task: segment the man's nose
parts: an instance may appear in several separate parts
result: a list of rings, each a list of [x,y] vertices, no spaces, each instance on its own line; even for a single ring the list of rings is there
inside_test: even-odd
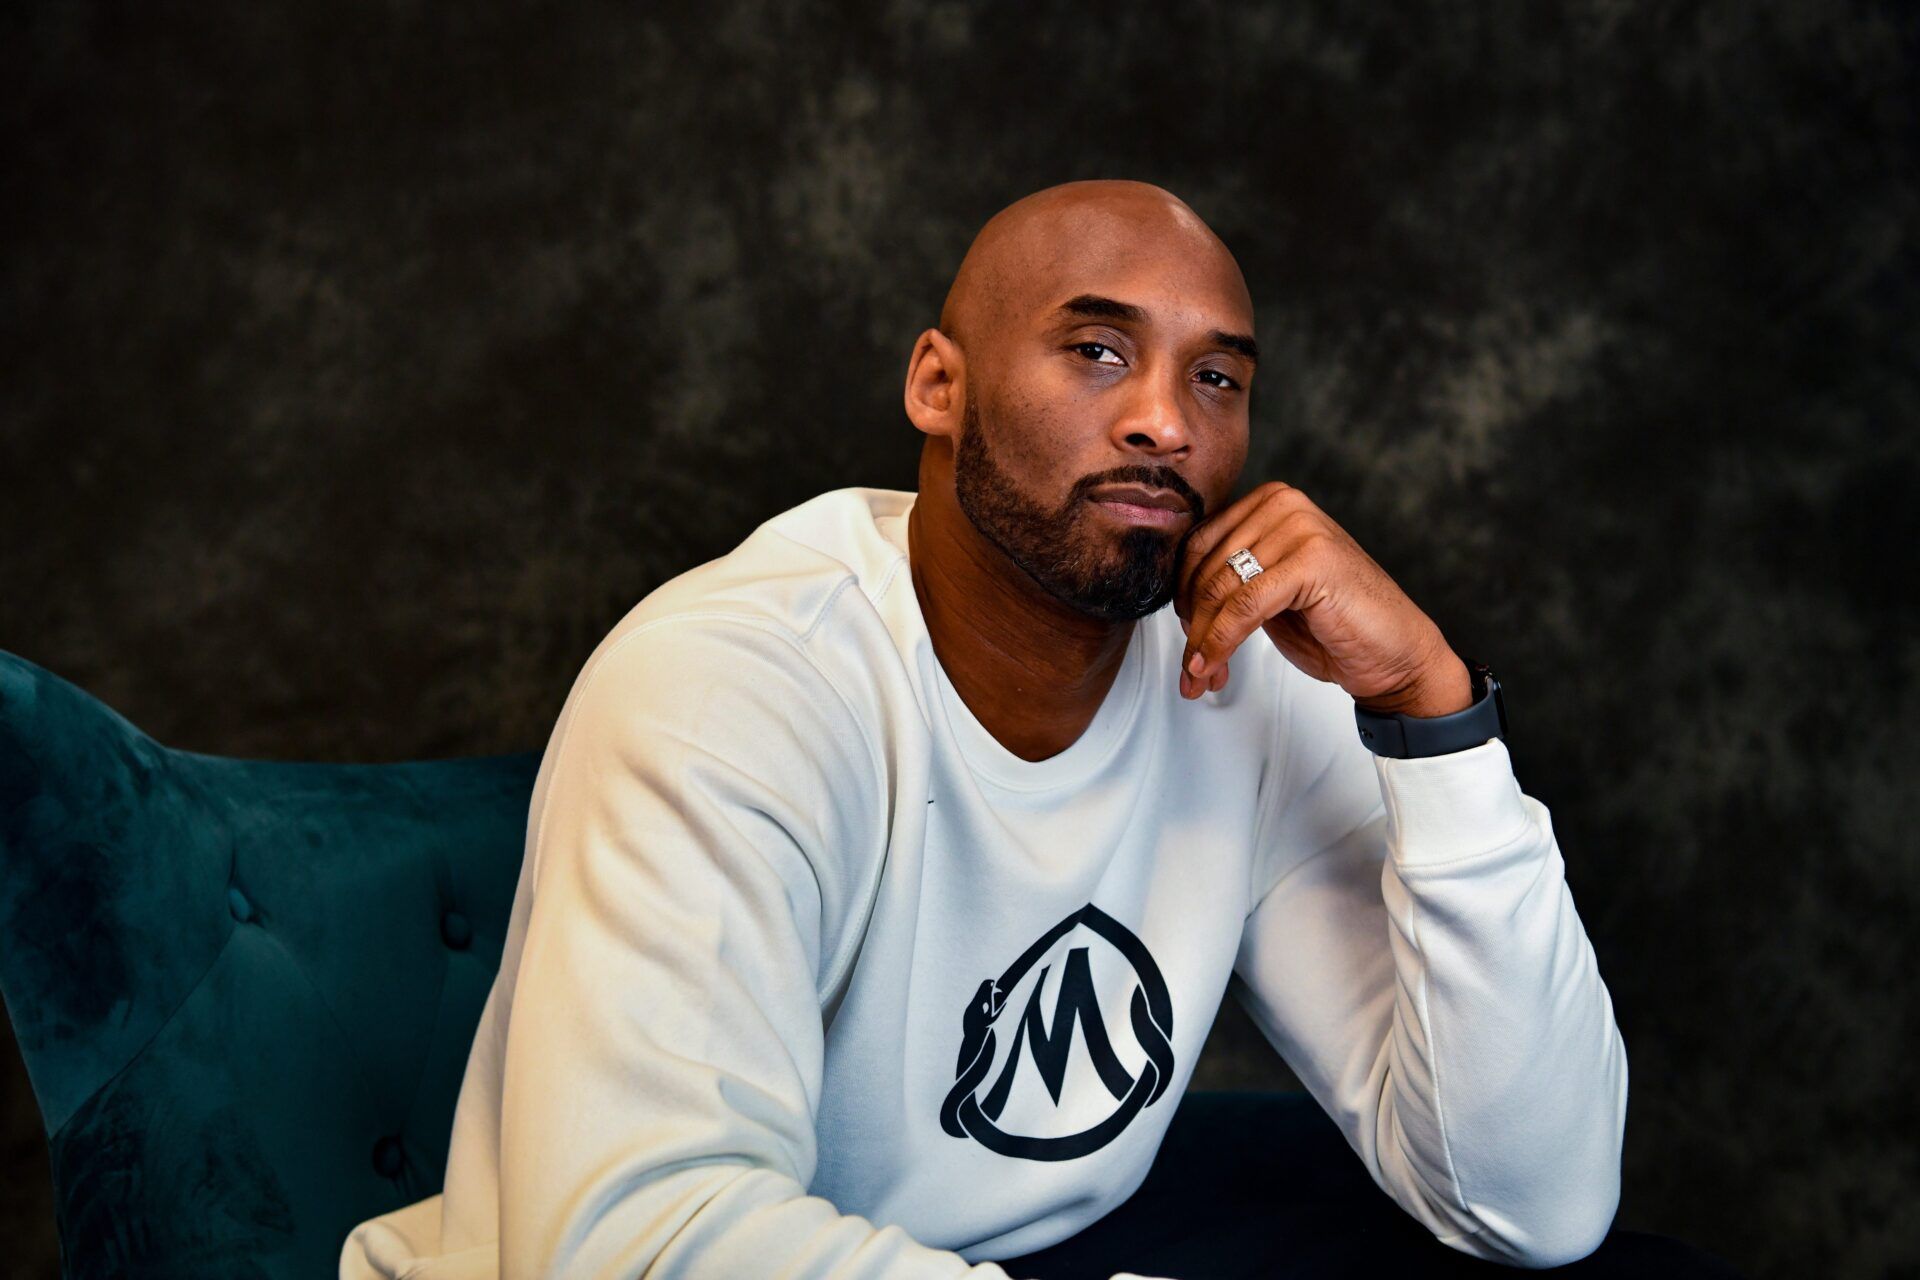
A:
[[[1157,455],[1176,451],[1190,444],[1190,430],[1179,388],[1167,386],[1165,378],[1143,379],[1138,384],[1139,390],[1113,428],[1115,443],[1124,450],[1147,450]]]

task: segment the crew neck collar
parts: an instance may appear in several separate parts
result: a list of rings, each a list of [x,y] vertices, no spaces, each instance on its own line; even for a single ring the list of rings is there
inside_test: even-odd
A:
[[[1037,792],[1076,787],[1088,781],[1107,763],[1134,727],[1145,685],[1144,672],[1152,663],[1151,647],[1157,633],[1150,616],[1135,622],[1118,673],[1091,722],[1067,748],[1040,761],[1028,761],[1009,750],[982,725],[956,689],[936,656],[910,577],[910,560],[899,571],[918,632],[923,670],[938,694],[929,710],[945,719],[948,734],[976,775],[1008,791]],[[884,523],[883,533],[910,558],[909,505]]]

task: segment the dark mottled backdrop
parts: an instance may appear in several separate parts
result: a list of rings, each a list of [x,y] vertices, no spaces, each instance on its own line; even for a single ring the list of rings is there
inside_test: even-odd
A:
[[[456,4],[255,2],[183,6],[38,3],[0,17],[5,149],[0,327],[0,644],[80,683],[167,744],[232,755],[370,761],[538,748],[591,645],[641,595],[805,496],[850,483],[912,488],[919,443],[899,400],[907,355],[980,221],[1025,191],[1079,176],[1147,178],[1184,196],[1237,252],[1253,290],[1263,351],[1247,482],[1284,476],[1345,523],[1464,651],[1488,657],[1509,682],[1518,775],[1549,807],[1623,1027],[1633,1070],[1622,1225],[1689,1236],[1765,1276],[1873,1276],[1920,1263],[1916,1007],[1915,612],[1910,574],[1919,533],[1915,23],[1893,7],[1802,3],[1181,6]],[[23,1072],[7,1046],[0,1256],[46,1276],[54,1258],[45,1158]],[[1286,1083],[1274,1055],[1230,1007],[1200,1068],[1200,1086]]]

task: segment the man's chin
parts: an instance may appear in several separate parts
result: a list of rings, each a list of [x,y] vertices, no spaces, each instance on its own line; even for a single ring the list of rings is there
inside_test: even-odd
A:
[[[1081,593],[1078,599],[1065,601],[1081,612],[1110,621],[1131,621],[1150,615],[1172,601],[1173,587],[1167,578],[1156,576],[1152,581],[1130,580],[1122,576],[1109,578]]]
[[[1152,615],[1164,608],[1167,601],[1163,599],[1145,604],[1134,602],[1110,602],[1084,603],[1077,606],[1079,612],[1087,616],[1114,623],[1133,622]]]

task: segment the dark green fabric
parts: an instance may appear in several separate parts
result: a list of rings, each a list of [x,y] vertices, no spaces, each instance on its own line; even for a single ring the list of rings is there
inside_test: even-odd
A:
[[[466,1054],[498,961],[520,864],[538,753],[384,764],[241,761],[166,748],[80,688],[19,657],[0,650],[0,985],[48,1133],[66,1276],[332,1276],[345,1235],[356,1222],[439,1190]]]

